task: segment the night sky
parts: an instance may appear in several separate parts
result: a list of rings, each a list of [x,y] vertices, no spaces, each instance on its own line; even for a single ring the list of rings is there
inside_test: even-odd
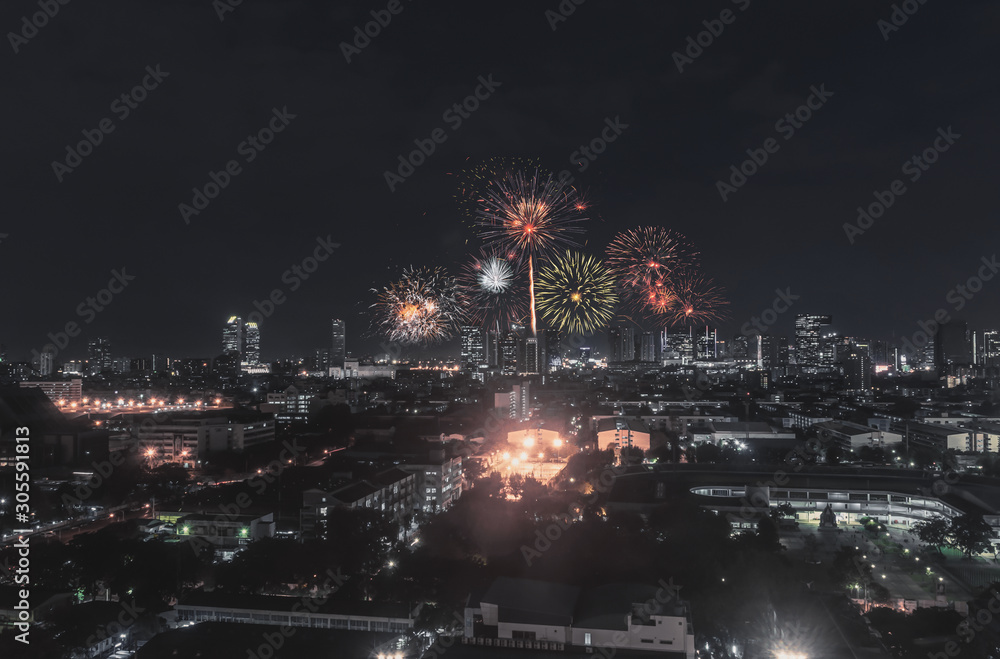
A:
[[[358,354],[379,341],[365,337],[372,287],[387,284],[406,265],[441,265],[457,271],[476,239],[457,209],[455,172],[493,156],[533,157],[550,171],[572,170],[576,185],[594,203],[586,250],[599,254],[617,230],[657,223],[684,233],[701,251],[704,272],[725,288],[732,303],[725,335],[772,305],[777,287],[801,296],[774,329],[791,335],[795,312],[831,313],[839,332],[875,338],[910,335],[939,308],[955,309],[946,297],[997,250],[997,64],[1000,8],[996,3],[928,0],[884,39],[893,3],[867,0],[815,3],[716,0],[709,3],[562,1],[576,10],[552,28],[558,0],[491,3],[401,1],[402,10],[348,63],[341,49],[387,2],[245,1],[218,16],[226,0],[68,2],[27,40],[8,34],[23,30],[22,17],[39,11],[37,0],[9,0],[0,6],[0,55],[3,213],[0,219],[0,338],[12,359],[25,359],[71,320],[83,326],[59,359],[85,356],[87,339],[106,336],[117,355],[212,356],[221,352],[221,327],[229,314],[247,315],[277,287],[287,297],[262,324],[262,351],[271,360],[330,345],[330,317],[347,320],[349,349]],[[439,127],[448,138],[392,193],[383,174]],[[780,148],[724,203],[715,184],[772,137]],[[907,190],[851,245],[843,227],[898,178]],[[977,328],[998,325],[999,280],[986,283],[958,315]],[[187,224],[178,209],[233,159],[240,173]],[[915,183],[901,170],[905,161],[928,148],[949,125],[960,136]],[[814,85],[834,93],[787,141],[774,124],[806,101]],[[616,118],[628,128],[581,173],[570,157]],[[673,56],[726,10],[732,22],[680,73]],[[341,247],[295,290],[282,273],[307,258],[327,235]],[[71,172],[53,165],[107,117],[113,128]],[[442,114],[476,90],[481,75],[500,84],[458,127]],[[121,269],[134,278],[99,314],[76,312]],[[276,109],[294,115],[261,151],[240,143],[267,126]],[[151,88],[135,108],[113,103],[145,79]]]

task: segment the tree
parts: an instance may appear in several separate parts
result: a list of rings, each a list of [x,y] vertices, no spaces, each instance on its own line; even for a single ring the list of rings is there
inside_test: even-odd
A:
[[[929,520],[921,521],[914,525],[913,529],[919,539],[928,546],[933,547],[940,555],[942,547],[948,544],[948,536],[950,529],[950,523],[942,517]]]
[[[971,559],[974,554],[983,553],[990,548],[990,540],[992,533],[992,529],[984,520],[981,514],[968,513],[952,519],[949,531],[953,539],[952,544],[963,551],[964,556]]]
[[[829,465],[839,465],[843,456],[843,450],[837,446],[832,446],[826,450],[826,463]]]

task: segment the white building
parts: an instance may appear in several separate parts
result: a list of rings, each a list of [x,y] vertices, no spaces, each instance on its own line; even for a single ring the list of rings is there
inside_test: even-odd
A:
[[[855,450],[866,446],[874,448],[886,448],[900,443],[903,439],[900,434],[845,421],[828,421],[815,425],[818,437],[822,440],[834,440],[839,447],[848,450]]]
[[[221,416],[157,416],[155,425],[140,424],[135,432],[141,453],[160,462],[175,462],[195,467],[205,460],[209,452],[219,452],[229,450],[242,451],[249,447],[273,441],[275,437],[274,420],[231,421]]]
[[[69,380],[57,381],[19,382],[20,388],[36,388],[41,389],[52,402],[58,404],[63,401],[64,406],[82,402],[82,379],[73,379]]]
[[[668,652],[691,659],[695,657],[694,636],[687,604],[675,598],[675,587],[668,585],[658,587],[641,584],[612,584],[586,589],[534,580],[499,577],[482,597],[471,598],[465,612],[465,643],[507,648],[541,649],[562,651],[568,648],[586,648],[589,653],[599,648],[606,648]]]

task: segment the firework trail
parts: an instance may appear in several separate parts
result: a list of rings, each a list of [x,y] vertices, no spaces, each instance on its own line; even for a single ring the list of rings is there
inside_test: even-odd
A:
[[[480,235],[488,244],[507,253],[515,253],[527,259],[529,288],[529,306],[532,334],[537,335],[535,295],[535,261],[540,256],[547,255],[558,247],[575,246],[572,235],[582,233],[581,223],[587,219],[580,214],[588,207],[573,188],[560,183],[550,174],[545,177],[537,170],[531,175],[520,172],[494,180],[487,189],[477,212],[477,221],[481,229]]]
[[[400,280],[390,284],[380,291],[375,288],[379,300],[372,306],[376,311],[375,322],[391,341],[407,344],[429,343],[450,339],[464,321],[468,302],[462,286],[441,268],[410,268],[404,271]]]
[[[564,255],[553,258],[539,273],[537,288],[538,310],[545,320],[560,329],[572,333],[592,332],[609,322],[614,317],[614,309],[618,301],[614,276],[605,265],[593,257],[568,250]]]

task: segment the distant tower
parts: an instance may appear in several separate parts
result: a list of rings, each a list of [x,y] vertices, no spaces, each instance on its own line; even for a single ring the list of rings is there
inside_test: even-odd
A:
[[[484,362],[484,352],[483,329],[475,326],[461,326],[461,347],[460,362],[462,370],[477,370]]]
[[[88,344],[88,352],[89,370],[91,374],[98,374],[106,370],[110,370],[112,367],[111,346],[110,341],[104,338],[98,338],[91,340]]]
[[[852,345],[844,360],[846,388],[855,392],[867,395],[871,394],[871,379],[872,365],[867,349]]]
[[[656,338],[652,332],[643,332],[641,336],[640,361],[645,362],[654,362],[658,361]]]
[[[820,340],[821,328],[832,323],[832,315],[798,314],[795,323],[795,331],[796,361],[797,365],[816,366],[823,364],[823,357],[821,353]]]
[[[55,371],[55,360],[57,352],[54,347],[50,348],[46,347],[39,355],[39,374],[43,377],[45,377],[53,375]]]
[[[339,319],[332,319],[332,340],[331,363],[335,366],[343,366],[346,359],[346,330],[344,321]]]
[[[242,364],[254,366],[260,364],[260,330],[257,322],[247,322],[244,327],[242,358]]]
[[[237,316],[231,316],[227,321],[223,329],[223,350],[224,354],[237,355],[241,354],[244,346],[243,335],[244,324],[241,317]]]

